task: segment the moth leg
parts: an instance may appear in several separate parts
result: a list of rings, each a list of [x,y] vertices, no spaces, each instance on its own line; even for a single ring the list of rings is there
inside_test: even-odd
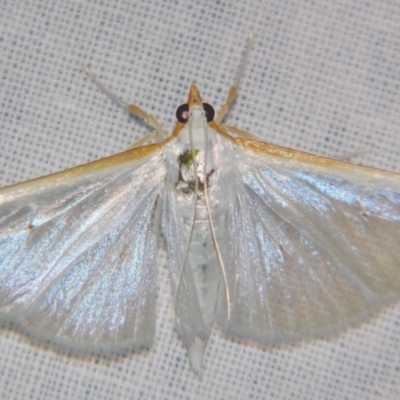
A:
[[[142,118],[150,125],[155,129],[156,134],[154,139],[156,142],[160,142],[164,140],[167,136],[165,132],[158,122],[153,116],[134,104],[130,104],[124,101],[105,87],[95,76],[91,70],[85,65],[83,67],[86,74],[99,89],[101,91],[118,104],[128,110],[129,112]],[[135,142],[134,146],[137,147]]]
[[[355,151],[346,153],[340,156],[334,157],[336,159],[342,161],[348,161],[352,159],[362,155],[371,151],[373,149],[369,146],[365,146],[356,150]]]
[[[218,115],[215,119],[215,122],[219,125],[228,111],[238,93],[238,89],[244,73],[244,71],[248,62],[253,43],[253,33],[249,32],[247,39],[247,43],[245,49],[242,60],[233,85],[231,86],[225,103],[222,107]]]
[[[149,114],[143,110],[139,107],[133,104],[128,104],[127,106],[128,112],[129,112],[142,118],[150,125],[156,130],[149,135],[151,135],[155,132],[155,135],[154,140],[157,142],[161,142],[165,140],[167,136],[167,135],[156,119],[150,114]]]
[[[153,140],[157,142],[157,131],[153,131],[151,132],[132,144],[129,148],[130,149],[136,148],[145,145],[147,141]]]
[[[230,88],[225,104],[222,106],[220,111],[218,115],[214,120],[219,125],[226,114],[229,110],[230,107],[234,100],[237,95],[238,91],[236,85],[232,85]]]
[[[232,132],[246,139],[255,140],[259,141],[260,139],[248,132],[233,126],[223,124],[221,127],[222,128],[229,132]]]

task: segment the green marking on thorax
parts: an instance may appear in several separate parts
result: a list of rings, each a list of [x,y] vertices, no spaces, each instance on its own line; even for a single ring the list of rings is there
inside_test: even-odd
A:
[[[188,149],[182,154],[178,157],[178,159],[181,167],[183,164],[188,169],[190,169],[193,164],[194,160],[195,156],[196,157],[200,150],[198,149],[194,149],[193,153],[192,150]],[[194,152],[194,157],[193,155]]]

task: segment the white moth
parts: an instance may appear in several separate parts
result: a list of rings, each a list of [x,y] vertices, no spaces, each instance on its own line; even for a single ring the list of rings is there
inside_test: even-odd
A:
[[[201,370],[204,350],[215,321],[228,336],[245,338],[264,345],[325,336],[360,321],[374,309],[400,296],[400,175],[325,158],[256,141],[249,133],[220,123],[236,94],[236,87],[232,87],[226,103],[215,120],[212,107],[202,102],[198,89],[192,84],[187,104],[178,108],[176,128],[168,138],[154,118],[135,106],[127,105],[130,111],[144,118],[157,130],[125,152],[75,168],[0,189],[0,315],[20,322],[28,331],[76,349],[117,351],[151,346],[154,340],[157,256],[159,245],[166,248],[173,292],[178,333],[188,349],[192,368],[198,374]],[[142,146],[151,136],[156,143]]]

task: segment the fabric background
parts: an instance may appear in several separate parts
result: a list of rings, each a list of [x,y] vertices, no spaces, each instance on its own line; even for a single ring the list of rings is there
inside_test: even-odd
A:
[[[189,84],[196,82],[205,100],[219,109],[240,65],[248,31],[254,31],[254,47],[242,81],[240,94],[226,121],[272,143],[334,157],[369,147],[370,151],[353,160],[358,163],[400,172],[400,4],[394,1],[256,1],[111,0],[71,1],[1,1],[0,5],[0,186],[44,175],[122,151],[150,130],[143,122],[129,116],[96,88],[84,74],[82,66],[85,62],[111,90],[127,101],[135,103],[152,113],[168,132],[174,127],[176,107],[186,100]],[[175,332],[167,268],[161,266],[159,273],[159,299],[156,343],[149,352],[117,358],[75,357],[61,352],[4,324],[0,330],[0,398],[6,399],[400,399],[400,306],[393,306],[371,321],[332,340],[311,342],[300,346],[280,349],[263,349],[229,341],[215,327],[206,350],[202,380],[191,371],[186,351]]]

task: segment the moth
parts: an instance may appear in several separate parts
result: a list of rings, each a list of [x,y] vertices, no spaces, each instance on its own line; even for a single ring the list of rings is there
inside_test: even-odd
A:
[[[177,109],[177,123],[171,135],[167,136],[155,119],[137,106],[125,104],[129,111],[144,118],[156,130],[131,148],[119,154],[40,178],[2,188],[0,192],[0,309],[2,318],[11,318],[35,334],[75,349],[116,351],[151,347],[155,336],[157,254],[160,247],[165,248],[174,298],[177,332],[188,350],[192,369],[200,374],[204,350],[215,323],[227,336],[243,338],[265,345],[326,336],[356,323],[383,305],[400,298],[400,174],[351,164],[261,142],[249,133],[221,123],[238,91],[234,85],[217,117],[212,106],[203,102],[196,86],[191,85],[187,103]],[[112,97],[100,83],[95,83]],[[155,143],[144,145],[150,138]]]

